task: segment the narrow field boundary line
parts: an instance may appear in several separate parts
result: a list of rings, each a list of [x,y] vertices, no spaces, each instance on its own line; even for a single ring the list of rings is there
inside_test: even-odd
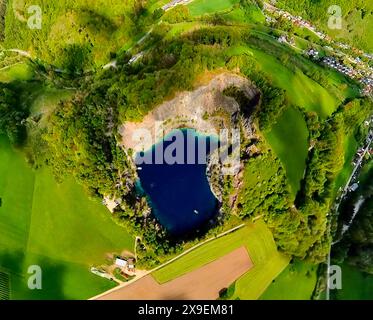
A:
[[[224,236],[241,228],[246,225],[244,223],[240,225],[226,231],[220,234],[215,237],[212,237],[188,249],[183,252],[179,255],[175,257],[161,265],[151,270],[151,273],[156,271],[177,260],[183,256],[187,254],[201,246],[202,246],[207,243],[217,239]]]
[[[186,250],[177,256],[164,263],[159,266],[152,269],[131,281],[129,281],[113,288],[100,294],[88,299],[89,300],[95,300],[112,292],[116,291],[125,287],[158,270],[175,261],[187,254],[200,247],[212,241],[222,237],[239,229],[245,226],[247,224],[243,223],[242,224],[228,230],[214,237],[209,238],[206,240]]]
[[[20,62],[15,63],[11,65],[6,66],[2,68],[0,68],[0,71],[3,71],[9,69],[14,66],[21,64],[22,64],[24,63],[20,61]]]

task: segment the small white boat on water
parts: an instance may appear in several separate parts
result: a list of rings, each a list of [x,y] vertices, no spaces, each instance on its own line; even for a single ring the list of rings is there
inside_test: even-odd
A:
[[[137,170],[140,170],[138,171],[142,170],[142,167],[137,167]]]
[[[196,214],[198,214],[200,213],[196,210],[194,210],[195,215]]]

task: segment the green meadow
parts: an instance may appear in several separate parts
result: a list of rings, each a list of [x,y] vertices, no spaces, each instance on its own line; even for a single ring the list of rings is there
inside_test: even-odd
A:
[[[165,37],[165,40],[171,40],[177,36],[179,36],[186,32],[188,32],[194,29],[202,26],[202,24],[196,21],[191,21],[193,22],[184,22],[172,24],[168,24],[172,27]]]
[[[322,118],[326,118],[331,115],[345,98],[355,96],[356,92],[348,87],[344,78],[332,71],[328,80],[333,89],[331,92],[306,75],[299,69],[291,70],[282,63],[277,58],[262,50],[244,45],[232,47],[228,49],[227,54],[232,55],[249,54],[257,61],[260,68],[272,82],[276,86],[285,90],[289,107],[287,107],[270,131],[265,133],[265,137],[268,142],[285,167],[293,196],[295,196],[300,187],[300,183],[304,173],[308,151],[308,130],[302,114],[295,106],[303,107],[307,111],[311,111],[315,112]],[[308,62],[305,62],[304,69],[308,68]],[[269,37],[266,41],[273,42]]]
[[[64,69],[75,67],[80,70],[90,69],[107,63],[111,58],[111,53],[117,52],[124,44],[132,42],[135,37],[143,32],[144,24],[138,21],[139,15],[135,16],[136,6],[136,0],[116,1],[97,0],[93,1],[79,0],[67,0],[63,1],[51,0],[47,3],[42,0],[27,0],[17,1],[8,1],[5,19],[5,37],[4,46],[8,48],[16,48],[29,51],[33,55],[44,61]],[[27,25],[27,21],[31,16],[26,9],[32,5],[38,5],[43,9],[42,26],[41,30],[30,30]]]
[[[239,3],[239,0],[216,0],[212,1],[206,0],[195,0],[188,4],[190,11],[190,12],[192,16],[199,16],[205,14],[209,14],[229,9],[230,8],[235,4]]]
[[[278,119],[276,123],[269,132],[264,136],[284,165],[294,198],[300,187],[300,182],[303,176],[306,165],[306,160],[308,152],[308,130],[304,119],[300,111],[292,107],[288,107]]]
[[[37,114],[41,113],[45,115],[46,114],[54,109],[54,108],[60,101],[65,99],[71,96],[74,91],[65,89],[66,90],[46,87],[41,87],[41,89],[36,96],[35,96],[31,105],[30,112],[33,114]]]
[[[346,264],[341,265],[342,271],[342,290],[332,290],[331,295],[337,300],[373,300],[373,275],[362,272],[357,269],[356,268],[345,263]]]
[[[317,282],[317,270],[318,266],[301,261],[296,261],[289,264],[285,270],[275,279],[260,298],[262,300],[310,300]]]
[[[271,233],[263,221],[258,220],[254,223],[247,224],[246,226],[232,233],[212,241],[194,250],[186,255],[158,270],[153,273],[154,278],[160,283],[164,283],[194,270],[227,254],[237,248],[245,246],[254,265],[249,271],[237,280],[230,290],[232,299],[257,299],[264,291],[276,276],[286,267],[289,262],[289,258],[278,252]]]
[[[0,82],[6,83],[11,82],[14,80],[24,81],[29,80],[33,77],[33,71],[31,67],[26,63],[20,62],[18,62],[8,67],[6,67],[0,68]]]
[[[114,283],[90,273],[90,266],[104,263],[106,253],[119,252],[125,249],[133,251],[134,240],[127,232],[112,221],[107,210],[100,202],[89,199],[82,187],[70,177],[58,185],[47,168],[35,171],[27,165],[21,152],[13,150],[5,138],[0,137],[0,196],[1,200],[0,219],[0,270],[10,275],[11,287],[11,299],[85,299],[113,287]],[[30,265],[39,265],[42,269],[43,275],[42,290],[29,290],[27,286],[28,275],[27,270]]]
[[[297,15],[301,15],[308,20],[312,21],[315,25],[329,35],[336,41],[340,41],[354,45],[370,53],[373,46],[373,41],[371,35],[371,31],[373,27],[373,21],[372,17],[373,13],[373,2],[364,0],[338,0],[340,1],[328,0],[319,1],[311,0],[305,0],[301,1],[297,0],[277,0],[277,6],[283,8]],[[337,5],[341,8],[342,20],[341,28],[333,29],[328,27],[327,22],[330,16],[328,9],[331,5]]]
[[[327,117],[338,107],[339,103],[338,99],[332,95],[324,88],[319,84],[308,77],[299,70],[293,72],[287,68],[279,61],[274,57],[262,51],[251,48],[250,49],[254,57],[259,63],[263,72],[272,80],[275,85],[285,90],[286,90],[288,100],[292,105],[304,107],[307,111],[314,111],[323,117]]]
[[[241,8],[234,7],[233,9],[226,12],[222,14],[222,17],[228,21],[232,23],[238,24],[251,23],[262,23],[265,21],[265,17],[262,12],[259,8],[253,5],[250,12],[246,12]]]
[[[346,98],[354,98],[359,95],[359,91],[356,86],[348,82],[344,76],[331,70],[327,70],[318,66],[310,61],[302,58],[293,50],[284,46],[280,46],[274,38],[264,34],[265,30],[261,31],[259,29],[253,32],[259,37],[263,39],[264,47],[260,48],[245,44],[233,46],[227,49],[226,54],[230,56],[246,54],[249,55],[255,59],[259,68],[274,85],[285,90],[289,105],[302,107],[306,110],[316,112],[322,118],[328,118]],[[291,69],[285,65],[290,62],[283,63],[270,52],[273,48],[290,56],[293,56],[297,63],[302,65],[302,69],[307,70],[310,72],[316,71],[327,76],[329,87],[325,88],[317,82],[309,77],[299,68],[294,65]]]
[[[337,177],[334,189],[336,193],[340,187],[344,187],[353,169],[352,161],[356,152],[358,148],[358,144],[353,134],[349,134],[351,135],[345,137],[344,142],[344,165],[342,169],[339,173]]]

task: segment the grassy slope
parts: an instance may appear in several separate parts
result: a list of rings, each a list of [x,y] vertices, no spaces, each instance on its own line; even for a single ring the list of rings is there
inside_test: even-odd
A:
[[[33,77],[33,72],[31,68],[25,63],[18,63],[9,67],[5,67],[0,69],[0,82],[7,83],[12,81],[16,79],[21,81],[24,80],[29,80]]]
[[[373,49],[373,39],[371,36],[370,31],[373,27],[373,2],[364,0],[341,0],[337,1],[331,0],[316,1],[310,0],[305,0],[301,1],[297,0],[278,0],[278,6],[284,7],[288,10],[314,21],[316,25],[330,35],[334,39],[337,41],[347,42],[359,47],[371,53]],[[328,28],[328,20],[330,16],[327,9],[332,5],[337,5],[341,7],[342,19],[342,29],[332,29]]]
[[[243,299],[256,299],[279,273],[285,268],[289,261],[288,257],[281,254],[277,251],[272,235],[265,225],[263,221],[258,221],[254,224],[250,224],[243,228],[233,233],[208,243],[155,272],[153,275],[158,282],[163,283],[196,269],[222,256],[243,245],[247,248],[254,265],[252,269],[236,281],[234,296]]]
[[[278,252],[275,243],[269,230],[266,227],[262,232],[254,237],[248,239],[247,246],[250,256],[254,264],[253,268],[235,282],[235,290],[232,299],[236,299],[251,300],[258,299],[265,290],[270,284],[284,269],[288,265],[289,261],[288,257]]]
[[[262,23],[265,21],[265,17],[260,9],[254,6],[252,6],[250,13],[251,14],[245,13],[245,11],[238,7],[239,8],[234,8],[231,10],[223,14],[222,16],[228,21],[235,24],[250,23]]]
[[[271,131],[266,134],[266,139],[270,144],[273,149],[284,165],[287,172],[288,179],[294,196],[295,196],[300,187],[300,181],[303,176],[305,168],[305,163],[308,151],[308,132],[306,124],[300,111],[291,107],[285,110],[278,120],[276,124],[272,127]]]
[[[344,146],[344,160],[345,160],[343,168],[338,175],[335,185],[335,193],[340,187],[344,187],[344,186],[348,179],[353,169],[353,167],[351,163],[358,148],[358,144],[356,140],[355,139],[353,134],[350,135],[345,137]]]
[[[339,266],[342,268],[342,290],[337,290],[331,291],[337,300],[373,300],[373,275],[365,273],[361,271],[357,268],[348,264],[349,263],[345,263]],[[362,168],[359,176],[360,186],[364,186],[364,185],[369,183],[368,179],[370,178],[369,172],[373,171],[373,161],[369,162],[366,162]],[[362,188],[360,187],[357,192],[361,192]]]
[[[258,62],[262,70],[273,82],[277,86],[286,90],[288,100],[290,105],[303,107],[309,111],[314,111],[324,118],[330,115],[337,108],[341,101],[341,99],[355,94],[344,85],[344,80],[332,72],[330,82],[334,86],[341,96],[337,97],[308,77],[299,70],[295,73],[290,70],[274,57],[261,50],[245,46],[237,46],[228,50],[228,55],[237,55],[245,53],[251,54]],[[265,137],[285,167],[293,195],[299,190],[300,185],[300,181],[303,176],[308,147],[307,143],[308,135],[306,124],[300,112],[289,107],[278,120],[277,124],[273,128]]]
[[[98,0],[94,1],[80,0],[67,0],[63,1],[51,0],[47,2],[40,0],[31,0],[17,1],[9,1],[6,15],[5,26],[5,37],[4,46],[8,48],[17,48],[29,51],[41,59],[58,66],[62,66],[66,58],[63,53],[67,46],[74,44],[88,48],[91,52],[90,58],[94,60],[92,65],[97,66],[108,62],[110,52],[115,52],[127,43],[132,42],[136,32],[142,32],[140,25],[136,28],[129,15],[133,11],[134,0],[114,1]],[[39,5],[43,11],[42,29],[38,30],[30,30],[27,25],[27,21],[30,16],[27,12],[27,8],[32,5]]]
[[[317,266],[308,264],[302,261],[297,261],[292,264],[289,264],[287,268],[277,277],[260,298],[263,300],[309,300],[311,297],[317,281]]]
[[[294,73],[281,64],[276,58],[262,51],[251,48],[250,49],[255,58],[260,64],[263,70],[272,80],[275,85],[286,90],[289,102],[294,105],[303,107],[307,110],[316,112],[323,117],[330,115],[339,105],[339,101],[320,85],[305,75],[300,71]]]
[[[39,127],[46,126],[48,121],[49,117],[54,110],[58,103],[73,96],[74,90],[58,89],[47,87],[41,85],[38,89],[33,91],[30,95],[30,111],[31,115],[43,115],[38,123]],[[29,133],[32,134],[31,130]]]
[[[165,40],[171,40],[171,39],[181,35],[186,32],[188,32],[194,29],[194,28],[198,28],[202,24],[197,21],[193,21],[191,22],[184,22],[173,24],[168,24],[172,27],[165,37]]]
[[[12,150],[7,142],[1,137],[0,144],[0,195],[2,202],[0,209],[0,268],[11,274],[12,298],[17,299],[38,299],[42,298],[57,299],[85,299],[102,291],[111,288],[113,284],[90,273],[89,265],[103,263],[105,253],[126,249],[133,250],[133,239],[110,219],[106,209],[99,203],[89,200],[81,186],[77,185],[75,181],[68,179],[58,186],[49,172],[45,170],[34,172],[26,164],[21,154]],[[39,264],[42,268],[44,274],[43,281],[43,290],[35,291],[28,290],[26,286],[27,267],[31,264]]]
[[[53,111],[54,107],[57,106],[60,101],[66,98],[70,97],[73,92],[72,90],[55,89],[53,88],[43,87],[41,91],[38,96],[33,99],[34,100],[31,106],[30,112],[33,114],[41,113],[45,113],[49,111]]]
[[[209,14],[225,10],[230,8],[235,4],[239,2],[239,0],[216,0],[212,1],[208,0],[195,0],[189,4],[188,5],[190,12],[192,16],[199,16],[205,14]]]
[[[343,263],[342,268],[342,290],[335,290],[331,293],[336,295],[337,300],[373,300],[373,276],[362,272],[353,267]]]

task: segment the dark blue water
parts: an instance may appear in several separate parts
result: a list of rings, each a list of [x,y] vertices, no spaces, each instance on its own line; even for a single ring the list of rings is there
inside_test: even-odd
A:
[[[178,151],[179,157],[179,163],[173,164],[168,164],[164,160],[162,164],[154,164],[156,155],[167,155],[167,147],[174,145],[176,138],[172,137],[176,130],[168,135],[160,142],[155,145],[149,150],[137,156],[137,161],[140,157],[148,157],[153,160],[151,164],[137,164],[142,169],[138,171],[140,188],[147,196],[154,214],[160,223],[173,235],[181,235],[195,231],[202,227],[205,223],[216,215],[218,203],[210,188],[206,174],[206,164],[201,161],[198,157],[199,151],[206,149],[208,154],[210,150],[209,145],[213,138],[211,137],[200,135],[194,130],[190,129],[179,130],[179,136],[183,137],[185,143],[171,154],[175,156]]]

